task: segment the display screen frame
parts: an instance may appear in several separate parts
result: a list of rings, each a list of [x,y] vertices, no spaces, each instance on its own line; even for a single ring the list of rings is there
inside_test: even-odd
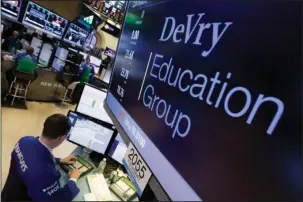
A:
[[[124,140],[123,141],[122,135],[119,134],[121,133],[117,133],[117,134],[110,148],[109,149],[108,153],[107,154],[108,157],[112,160],[118,163],[118,164],[123,166],[123,163],[118,161],[117,159],[113,158],[112,154],[111,156],[110,153],[110,152],[114,142],[118,136],[120,135],[120,136],[123,142],[126,147],[125,154],[127,150],[127,145]],[[113,153],[114,154],[117,148],[116,148]],[[119,143],[120,145],[120,142]]]
[[[23,25],[28,26],[43,32],[54,37],[61,39],[63,37],[66,30],[67,26],[69,22],[67,19],[57,14],[42,6],[35,2],[29,1],[24,12],[24,14],[22,20],[22,24],[25,24]],[[63,27],[62,35],[60,36],[49,31],[44,28],[42,28],[33,24],[34,23],[29,23],[25,21],[26,15],[26,14],[28,11],[29,6],[31,3],[33,4],[41,7],[50,13],[56,15],[56,16],[61,18],[65,20],[66,20],[66,24],[64,28]]]
[[[8,13],[10,12],[4,11],[4,9],[6,9],[1,6],[1,16],[2,16],[15,21],[18,21],[20,14],[23,3],[23,1],[21,0],[16,0],[21,4],[17,6],[19,6],[19,10],[17,16],[18,17],[16,17],[12,15]],[[1,1],[1,5],[2,3],[4,1]]]
[[[114,126],[110,126],[106,124],[103,124],[88,116],[79,112],[74,111],[70,110],[69,110],[66,116],[69,117],[69,114],[72,113],[78,114],[78,115],[83,117],[84,118],[97,124],[101,125],[106,128],[113,131],[111,138],[108,144],[106,149],[105,149],[104,153],[100,153],[96,151],[93,152],[95,152],[104,155],[108,155],[109,150],[113,143],[118,133]],[[69,139],[70,135],[70,133],[66,136],[66,140],[80,147],[85,148],[87,148],[86,147],[80,144]]]
[[[113,108],[110,109],[109,105],[108,105],[107,101],[104,103],[106,111],[112,119],[115,125],[116,125],[118,130],[121,135],[124,135],[122,136],[128,139],[128,140],[132,138],[129,138],[130,135],[127,134],[118,120],[117,115],[117,113],[115,113],[115,116],[112,110]],[[114,74],[112,73],[110,81],[110,85],[111,85],[113,77]],[[125,25],[123,23],[123,27],[121,33],[123,33]],[[121,45],[120,44],[120,40],[121,40],[119,37],[118,47]],[[107,96],[107,97],[106,101],[107,100],[110,94],[110,90]],[[117,56],[116,56],[114,60],[114,65],[116,62],[116,58]],[[118,56],[118,48],[117,49],[117,54]],[[128,10],[128,8],[126,11],[127,14]],[[122,108],[123,108],[122,104],[121,107]],[[133,142],[132,140],[129,141]],[[148,162],[147,163],[148,165]]]
[[[77,25],[77,24],[70,22],[68,28],[66,28],[66,30],[62,38],[63,40],[64,41],[71,44],[76,46],[79,47],[83,47],[88,36],[89,36],[89,32],[86,30]],[[83,31],[87,32],[87,34],[83,42],[84,43],[80,45],[74,42],[69,40],[70,39],[66,39],[67,32],[69,31],[71,25],[74,25],[75,26]]]
[[[90,118],[91,119],[95,121],[93,122],[98,122],[109,125],[110,126],[114,126],[113,124],[103,120],[99,119],[95,117],[93,117],[78,111],[79,110],[79,106],[80,100],[76,106],[75,111],[76,112],[80,114],[85,115],[85,116]],[[103,89],[98,88],[95,86],[89,84],[85,84],[84,88],[83,89],[84,92],[85,86],[91,87],[89,88],[93,88],[100,91],[104,92],[106,95],[105,99],[104,100],[104,104],[107,96],[107,91],[106,91]],[[82,96],[81,94],[80,101]]]

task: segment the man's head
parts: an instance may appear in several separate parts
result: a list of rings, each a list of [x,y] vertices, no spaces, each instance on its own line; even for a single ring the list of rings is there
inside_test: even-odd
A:
[[[60,145],[64,140],[66,136],[69,132],[71,128],[71,124],[69,120],[65,115],[61,114],[54,114],[50,116],[45,120],[42,134],[42,138],[47,141],[47,145],[53,149],[54,148]]]
[[[19,35],[20,34],[16,31],[13,31],[12,33],[12,37],[17,39]]]
[[[32,47],[28,47],[26,50],[27,54],[32,55],[34,54],[34,48]]]
[[[89,54],[86,58],[86,61],[84,61],[88,64],[90,64],[90,57]]]

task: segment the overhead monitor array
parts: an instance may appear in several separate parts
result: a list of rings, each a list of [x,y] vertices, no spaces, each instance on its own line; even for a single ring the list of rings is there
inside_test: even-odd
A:
[[[58,15],[39,5],[33,2],[29,1],[24,15],[22,23],[29,26],[44,32],[50,35],[60,38],[62,37],[66,27],[68,23],[68,20]]]

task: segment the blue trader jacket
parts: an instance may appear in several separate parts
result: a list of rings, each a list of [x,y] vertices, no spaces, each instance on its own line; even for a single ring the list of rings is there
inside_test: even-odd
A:
[[[13,150],[10,169],[8,178],[2,192],[2,201],[19,201],[23,200],[46,201],[71,201],[80,191],[76,184],[73,180],[68,180],[67,184],[61,188],[60,186],[59,179],[61,176],[56,167],[60,160],[59,158],[54,158],[50,150],[43,145],[39,140],[40,139],[31,136],[27,136],[20,139]]]

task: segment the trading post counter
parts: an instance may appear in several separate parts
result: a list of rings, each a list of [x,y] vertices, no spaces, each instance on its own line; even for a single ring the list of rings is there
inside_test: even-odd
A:
[[[50,68],[40,68],[37,66],[36,70],[37,78],[30,84],[27,95],[27,100],[46,102],[59,102],[63,96],[65,91],[65,87],[57,80],[57,75],[58,73]],[[2,95],[4,95],[9,91],[9,85],[7,80],[7,76],[16,66],[14,61],[7,61],[1,64],[2,70],[2,81],[1,79],[2,87],[1,85]],[[92,81],[92,85],[96,86],[98,88],[107,88],[106,83],[95,76]],[[63,73],[60,79],[67,81],[72,81],[76,78],[73,74]]]
[[[91,172],[81,177],[77,180],[77,185],[80,190],[79,194],[72,200],[74,201],[84,201],[84,195],[91,193],[91,191],[88,183],[87,176],[94,174],[94,170],[91,171]],[[81,147],[77,147],[72,153],[72,155],[76,156],[79,155],[92,164],[93,164],[90,158],[84,156],[86,156],[84,153],[82,148]],[[66,184],[66,183],[68,179],[67,173],[61,168],[59,168],[59,170],[61,174],[60,182],[61,186]],[[110,192],[112,197],[112,201],[122,201],[118,196],[111,191]],[[131,201],[139,201],[138,197],[134,197]],[[107,186],[110,186],[109,181],[110,180],[106,179],[107,183]]]

